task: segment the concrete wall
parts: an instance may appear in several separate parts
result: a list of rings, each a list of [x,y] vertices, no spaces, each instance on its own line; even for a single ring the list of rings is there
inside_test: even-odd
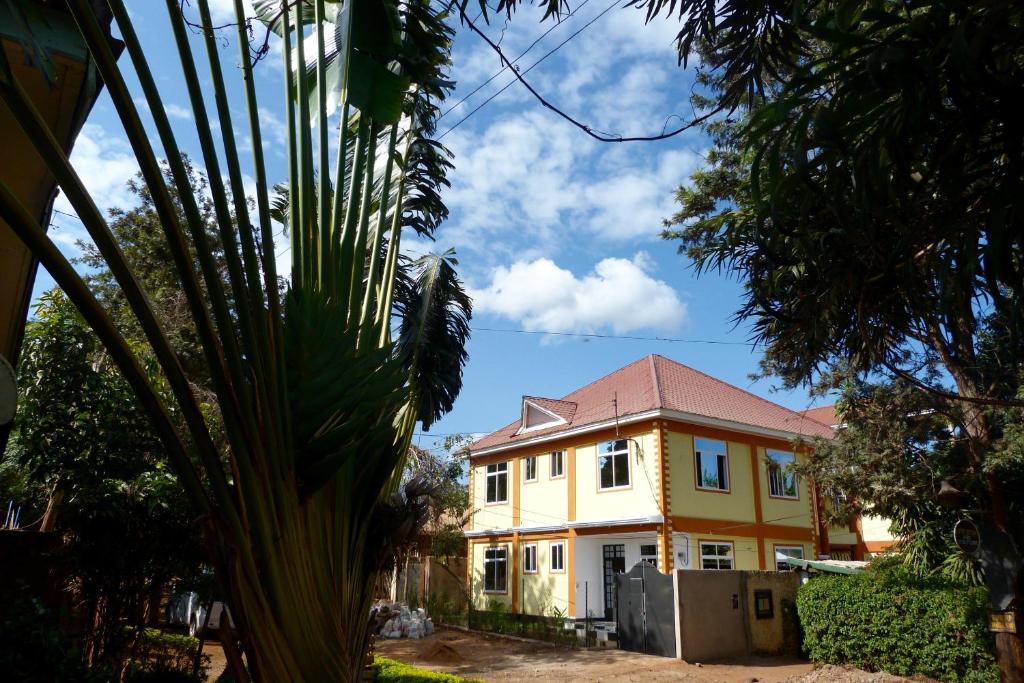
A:
[[[802,478],[797,479],[798,498],[794,499],[771,497],[769,488],[766,449],[762,447],[757,447],[758,474],[760,481],[763,520],[767,523],[808,528],[812,527],[810,492],[808,481]],[[797,453],[797,459],[802,461],[805,457]]]
[[[569,608],[568,569],[569,557],[569,545],[566,538],[534,540],[520,543],[519,561],[520,565],[517,569],[520,593],[520,608],[524,613],[548,616],[553,616],[556,611],[567,615]],[[550,562],[551,558],[551,545],[563,542],[565,549],[565,568],[561,571],[552,571]],[[522,571],[525,554],[523,548],[527,545],[537,545],[537,572],[528,574]]]
[[[515,558],[513,554],[512,542],[479,542],[471,544],[473,561],[472,566],[470,591],[472,598],[473,606],[477,609],[487,609],[491,602],[503,603],[506,607],[511,608],[512,589],[516,574],[514,566]],[[503,593],[484,592],[484,552],[486,548],[505,546],[508,552],[507,578],[507,591]]]
[[[476,465],[471,478],[472,488],[472,503],[474,507],[472,518],[471,528],[476,530],[487,529],[508,529],[514,526],[513,506],[516,502],[518,488],[515,484],[515,469],[511,460],[508,463],[508,491],[507,502],[499,504],[486,504],[486,465]]]
[[[785,599],[794,601],[800,582],[799,575],[792,573],[752,571],[699,571],[677,570],[675,575],[678,625],[678,657],[690,662],[700,662],[738,657],[756,653],[772,654],[781,652],[785,648],[787,634],[781,601]],[[767,619],[757,619],[755,611],[754,590],[770,589],[774,615]]]

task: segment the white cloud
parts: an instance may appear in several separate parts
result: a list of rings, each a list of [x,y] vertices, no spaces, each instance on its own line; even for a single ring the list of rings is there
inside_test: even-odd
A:
[[[193,117],[191,109],[173,103],[165,104],[164,109],[168,117],[182,120],[191,121]]]
[[[235,21],[236,16],[235,9],[234,0],[209,0],[211,18],[216,24],[220,24]],[[254,12],[252,8],[250,0],[242,0],[243,9],[246,17],[254,16]]]
[[[139,170],[135,156],[125,138],[109,134],[102,126],[86,123],[76,141],[71,158],[72,164],[96,205],[103,212],[112,207],[128,208],[137,204],[137,199],[125,185]],[[74,211],[62,194],[56,202],[56,208],[68,212]]]
[[[651,276],[651,261],[643,251],[631,258],[606,258],[597,263],[591,273],[579,277],[547,258],[515,262],[511,266],[495,268],[488,287],[471,291],[476,312],[493,314],[518,322],[525,330],[591,333],[606,330],[621,334],[643,329],[675,330],[687,320],[687,306],[669,285]]]

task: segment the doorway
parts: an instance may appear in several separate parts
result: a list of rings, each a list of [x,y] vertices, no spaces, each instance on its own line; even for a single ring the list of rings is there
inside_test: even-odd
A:
[[[603,545],[603,576],[604,598],[604,619],[612,621],[616,620],[615,605],[615,574],[625,572],[625,557],[624,544]]]

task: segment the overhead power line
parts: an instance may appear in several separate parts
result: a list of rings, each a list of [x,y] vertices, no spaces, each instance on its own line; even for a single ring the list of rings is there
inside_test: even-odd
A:
[[[647,136],[634,136],[608,135],[597,131],[589,125],[581,122],[555,106],[542,95],[525,79],[525,75],[535,66],[562,47],[603,16],[617,5],[617,0],[539,60],[527,70],[520,72],[506,56],[498,44],[493,41],[471,21],[467,19],[466,22],[470,29],[482,38],[498,55],[503,64],[510,68],[517,80],[545,107],[598,141],[619,143],[623,142],[656,141],[673,137],[702,124],[713,116],[726,110],[726,105],[720,105],[706,114],[695,117],[690,121],[671,131],[664,131],[660,134]],[[441,135],[438,139],[442,138],[492,100],[511,85],[512,81],[494,95]]]
[[[438,117],[438,121],[443,118],[464,103],[489,84],[496,78],[509,69],[508,65],[503,67],[495,73],[452,106],[445,111]],[[561,21],[555,23],[536,39],[511,62],[514,65],[535,47],[539,43],[553,31],[563,25]],[[567,14],[566,18],[573,16],[587,4],[590,0],[583,0],[583,2]],[[479,20],[483,10],[473,20],[474,22]]]
[[[618,5],[618,0],[614,0],[611,4],[564,40],[542,56],[521,73],[519,69],[513,66],[514,62],[509,61],[497,44],[492,41],[476,26],[474,22],[467,19],[466,23],[472,30],[483,38],[492,49],[496,51],[503,64],[505,69],[511,69],[516,79],[525,84],[523,77],[538,65],[557,52],[568,43]],[[514,84],[516,80],[512,80],[496,92],[439,136],[436,139],[440,140],[455,129]],[[536,93],[531,87],[531,92]]]

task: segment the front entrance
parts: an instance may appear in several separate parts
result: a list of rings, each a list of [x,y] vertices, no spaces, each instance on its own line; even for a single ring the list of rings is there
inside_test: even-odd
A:
[[[624,544],[603,545],[603,576],[604,598],[604,619],[611,621],[616,620],[615,605],[615,574],[625,572],[625,548]]]
[[[656,568],[645,562],[639,562],[629,572],[615,576],[617,606],[616,615],[618,644],[621,649],[669,657],[676,657],[676,602],[672,576],[658,572]]]

